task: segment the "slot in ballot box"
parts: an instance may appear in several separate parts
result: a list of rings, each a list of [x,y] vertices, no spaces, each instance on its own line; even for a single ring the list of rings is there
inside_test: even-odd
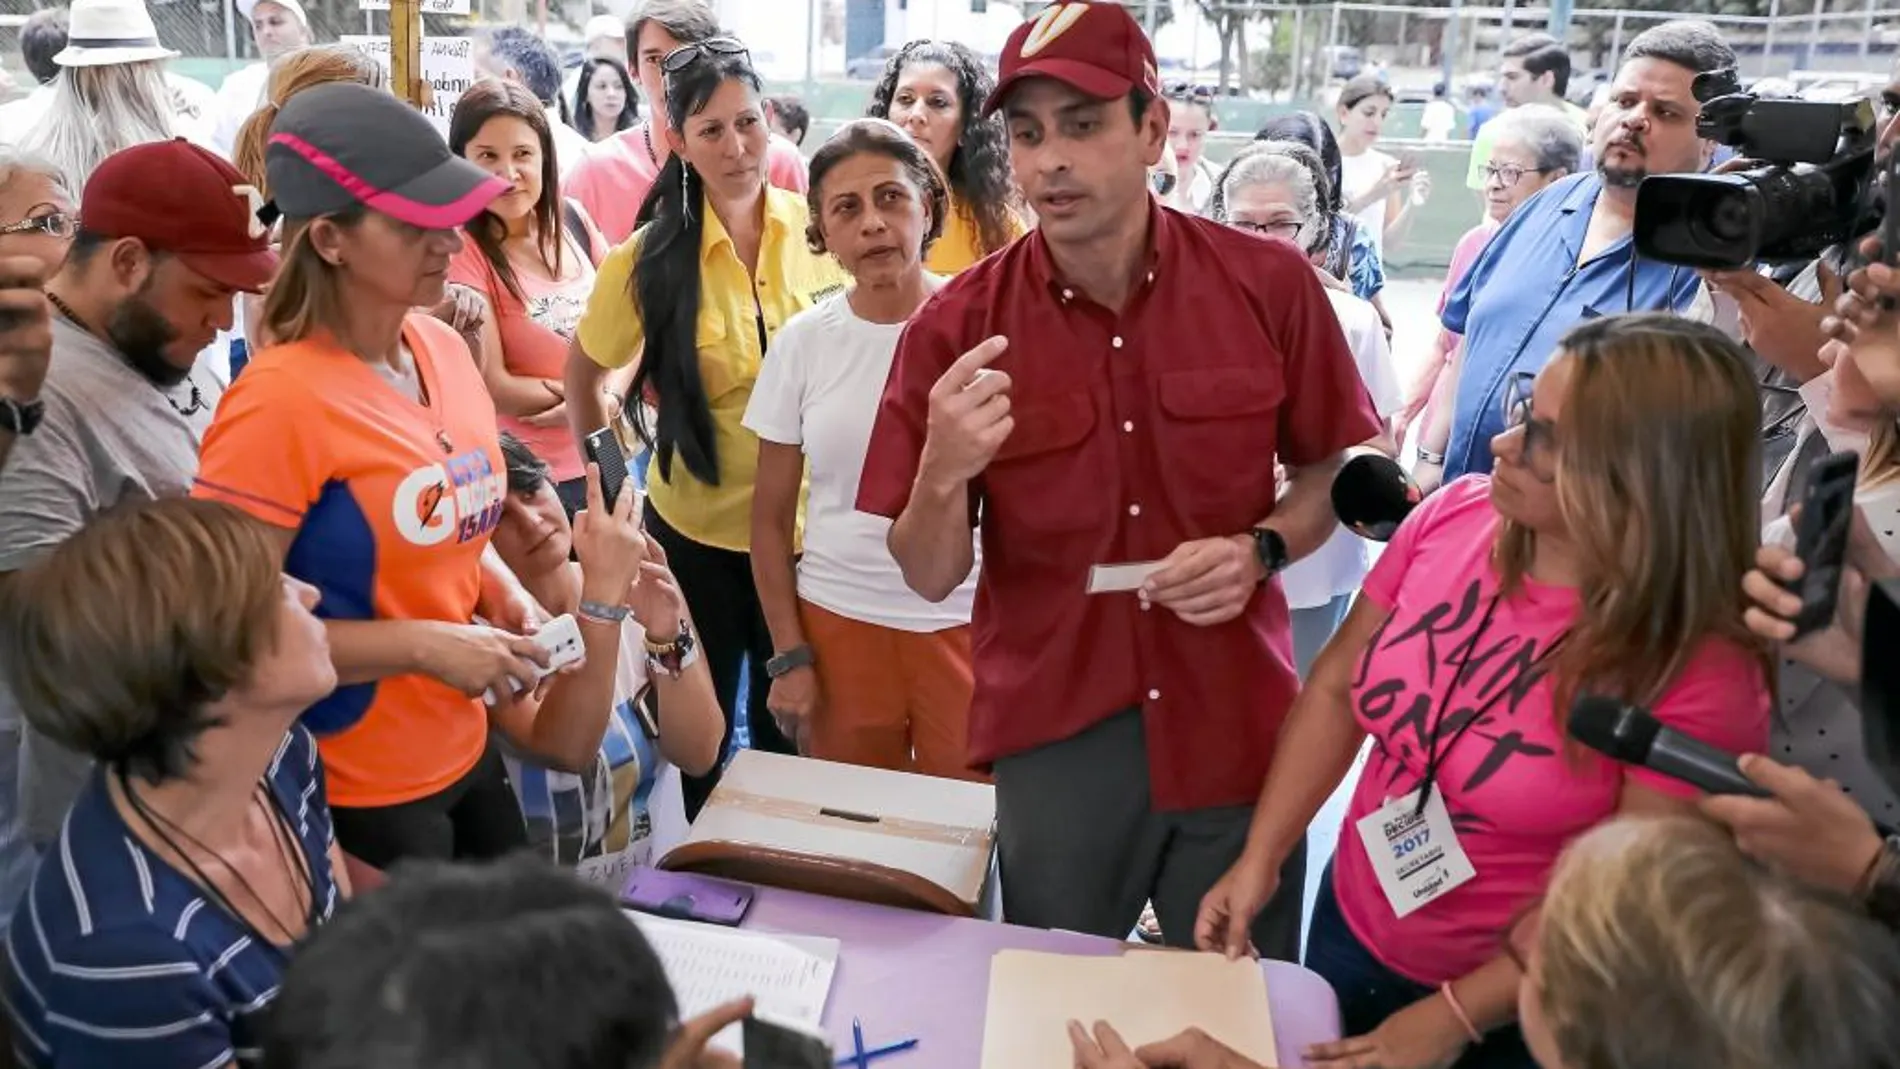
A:
[[[989,886],[995,837],[996,794],[990,785],[747,750],[736,755],[685,838],[659,860],[659,867],[846,899],[961,916],[978,916]]]

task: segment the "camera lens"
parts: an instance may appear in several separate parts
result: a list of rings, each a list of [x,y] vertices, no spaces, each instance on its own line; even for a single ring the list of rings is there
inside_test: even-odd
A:
[[[1717,197],[1709,207],[1704,224],[1709,234],[1717,240],[1726,243],[1746,240],[1750,232],[1750,213],[1745,199],[1738,196]]]

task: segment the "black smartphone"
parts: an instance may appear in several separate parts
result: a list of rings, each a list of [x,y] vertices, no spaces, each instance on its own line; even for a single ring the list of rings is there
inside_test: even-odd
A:
[[[619,494],[628,477],[628,471],[624,451],[612,427],[604,427],[587,435],[582,442],[587,461],[599,466],[603,503],[609,512],[614,508]]]
[[[1797,637],[1827,626],[1834,619],[1853,508],[1860,457],[1854,452],[1839,452],[1815,462],[1795,526],[1797,554],[1805,565],[1801,579],[1783,585],[1802,599],[1802,607],[1794,622]]]
[[[762,1019],[755,1014],[744,1021],[742,1031],[744,1052],[743,1069],[831,1069],[834,1057],[832,1048],[825,1037],[790,1024]]]
[[[1891,267],[1900,267],[1900,153],[1890,153],[1882,177],[1883,202],[1880,235],[1882,247],[1880,261]]]

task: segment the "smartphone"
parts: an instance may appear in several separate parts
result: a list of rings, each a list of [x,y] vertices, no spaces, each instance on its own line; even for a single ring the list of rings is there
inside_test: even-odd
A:
[[[612,427],[603,427],[582,439],[586,460],[599,466],[603,504],[611,512],[628,477],[625,454],[618,438]]]
[[[1805,567],[1800,579],[1782,585],[1802,598],[1802,608],[1793,622],[1797,637],[1827,626],[1835,616],[1849,529],[1854,513],[1854,496],[1860,459],[1854,452],[1840,452],[1816,461],[1795,527],[1797,554]]]
[[[642,868],[631,873],[620,897],[623,905],[634,910],[672,919],[696,921],[736,927],[743,919],[753,901],[755,890],[749,886],[693,874]]]
[[[788,1022],[761,1017],[756,1012],[742,1023],[743,1069],[831,1069],[834,1057],[832,1047],[825,1036]]]
[[[1900,153],[1890,153],[1885,165],[1883,177],[1883,201],[1880,231],[1881,243],[1881,262],[1891,267],[1900,267]]]
[[[1892,651],[1900,647],[1900,580],[1885,580],[1874,585],[1869,593],[1862,639],[1862,673],[1860,703],[1864,747],[1868,764],[1895,792],[1900,792],[1900,663],[1892,655]]]

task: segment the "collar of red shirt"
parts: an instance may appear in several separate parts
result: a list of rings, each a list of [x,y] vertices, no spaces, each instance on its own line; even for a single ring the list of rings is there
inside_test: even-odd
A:
[[[1173,211],[1160,204],[1156,197],[1148,195],[1149,237],[1144,253],[1149,283],[1153,282],[1177,247],[1180,222],[1172,218]],[[1065,298],[1073,288],[1061,276],[1042,227],[1036,227],[1031,230],[1025,239],[1028,243],[1028,265],[1032,278],[1058,298]]]

